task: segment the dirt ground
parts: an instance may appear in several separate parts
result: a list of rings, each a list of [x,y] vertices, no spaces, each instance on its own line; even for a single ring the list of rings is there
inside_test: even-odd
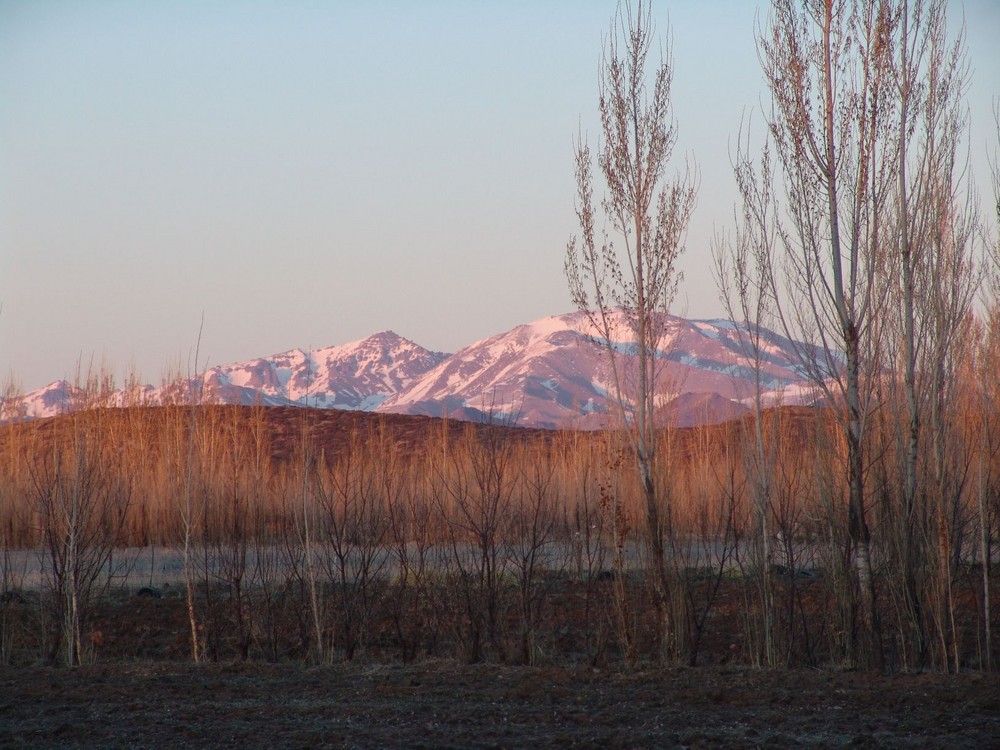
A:
[[[301,656],[284,655],[271,664],[258,652],[248,661],[236,661],[236,649],[224,648],[219,662],[194,665],[190,660],[184,603],[177,592],[156,599],[135,594],[110,598],[99,606],[88,629],[86,666],[71,669],[45,667],[34,593],[8,611],[8,632],[15,633],[16,666],[0,667],[0,748],[350,748],[510,748],[533,747],[629,748],[779,748],[796,747],[977,748],[1000,748],[1000,675],[969,670],[960,674],[864,673],[830,666],[767,671],[742,665],[732,639],[739,624],[733,591],[721,594],[717,617],[704,645],[699,667],[627,668],[611,657],[599,668],[572,652],[546,651],[545,667],[494,663],[467,665],[455,657],[457,648],[402,665],[396,648],[374,649],[355,662],[309,667]],[[565,590],[553,615],[563,624],[574,622],[573,589]],[[821,588],[811,581],[802,592],[818,596]]]
[[[776,748],[793,747],[1000,748],[1000,680],[980,673],[960,674],[884,675],[812,670],[759,671],[746,668],[708,667],[630,671],[484,665],[469,666],[433,659],[413,665],[364,665],[309,667],[300,665],[140,663],[87,666],[71,670],[38,667],[0,668],[0,748],[94,748],[241,747],[292,748],[691,747]]]

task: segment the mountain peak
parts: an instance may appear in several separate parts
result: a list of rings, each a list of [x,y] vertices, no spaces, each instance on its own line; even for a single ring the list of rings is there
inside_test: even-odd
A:
[[[611,394],[615,392],[607,355],[585,312],[572,312],[527,323],[469,345],[451,355],[430,351],[388,329],[349,343],[314,350],[292,349],[276,355],[215,367],[184,382],[134,389],[144,404],[169,403],[197,391],[203,403],[287,405],[447,416],[460,419],[515,418],[521,426],[591,428],[605,426],[615,411]],[[753,395],[753,372],[745,352],[745,326],[722,320],[687,320],[664,314],[661,318],[663,337],[657,358],[664,363],[658,409],[666,422],[681,425],[732,418],[746,411],[743,402]],[[82,403],[82,392],[65,381],[56,381],[33,393],[2,403],[2,418],[32,418],[57,415]],[[765,353],[761,375],[766,388],[793,395],[805,382],[790,342],[776,333],[761,330]],[[632,345],[629,323],[623,311],[610,311],[613,345],[619,356],[627,357]],[[109,404],[135,403],[134,395],[123,393]]]

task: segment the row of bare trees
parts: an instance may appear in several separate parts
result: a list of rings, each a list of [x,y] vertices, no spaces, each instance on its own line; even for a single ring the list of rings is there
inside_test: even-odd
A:
[[[172,570],[187,605],[191,656],[195,661],[262,651],[272,659],[290,651],[320,662],[367,652],[373,639],[373,621],[393,623],[390,638],[406,659],[435,649],[434,642],[446,637],[468,661],[493,658],[533,661],[553,646],[540,643],[540,622],[553,623],[552,593],[568,580],[583,584],[585,651],[592,659],[605,659],[609,646],[637,659],[638,613],[630,603],[638,583],[628,579],[642,567],[636,498],[621,480],[621,447],[589,434],[531,435],[501,424],[435,426],[413,446],[378,419],[356,428],[329,455],[294,410],[165,407],[81,410],[45,423],[4,424],[0,474],[3,551],[31,551],[40,564],[45,658],[72,664],[82,661],[86,622],[97,602],[114,588],[143,583],[128,575],[140,556],[160,554],[162,565],[180,557],[180,570]],[[4,591],[29,588],[7,554],[4,565]],[[295,447],[275,458],[275,432],[294,432]],[[614,617],[594,599],[614,589]],[[287,645],[288,618],[295,619],[296,646]],[[268,418],[285,420],[278,429]]]
[[[4,425],[0,469],[4,593],[0,623],[6,661],[34,656],[72,665],[90,657],[96,609],[110,597],[134,595],[139,587],[170,584],[193,661],[239,658],[329,660],[444,655],[470,660],[685,661],[724,657],[765,665],[841,663],[855,658],[857,603],[842,479],[846,452],[831,409],[766,409],[756,419],[660,434],[657,489],[671,498],[661,559],[650,544],[645,491],[636,481],[629,442],[622,433],[531,433],[501,425],[433,423],[419,439],[378,417],[346,429],[335,446],[317,438],[323,422],[307,411],[232,407],[96,409],[38,423]],[[921,531],[922,566],[913,591],[903,572],[898,501],[886,486],[872,502],[872,551],[882,617],[882,650],[890,667],[988,667],[996,616],[988,582],[1000,528],[1000,461],[974,388],[963,386],[945,458],[950,473],[964,467],[966,479]],[[665,574],[671,582],[670,631],[664,631],[661,595]],[[891,439],[902,423],[881,420],[872,431]],[[873,467],[902,460],[890,443]],[[760,498],[766,467],[767,497]],[[766,446],[763,468],[757,446]]]
[[[964,152],[969,127],[965,98],[969,74],[963,32],[948,32],[946,3],[939,0],[860,0],[803,4],[780,0],[759,33],[758,48],[773,107],[765,113],[767,136],[758,156],[751,150],[748,127],[734,164],[742,199],[735,242],[716,249],[721,269],[729,256],[739,308],[753,311],[752,324],[778,327],[794,340],[817,345],[800,351],[800,359],[839,423],[839,437],[848,449],[844,464],[847,550],[842,573],[851,595],[847,609],[852,661],[867,666],[923,666],[930,662],[943,669],[960,669],[954,582],[970,551],[970,517],[964,514],[973,479],[974,442],[987,434],[974,415],[990,412],[988,371],[973,362],[996,334],[981,327],[973,308],[982,277],[984,229]],[[989,539],[981,535],[983,606],[989,607]],[[982,476],[979,526],[986,527],[987,478]],[[988,627],[982,634],[983,662],[992,662]]]
[[[965,99],[970,72],[962,30],[949,30],[945,0],[776,0],[756,31],[759,59],[770,96],[762,147],[752,144],[750,123],[744,124],[733,166],[741,198],[733,232],[722,231],[712,250],[722,295],[744,343],[743,360],[754,373],[753,426],[740,450],[753,522],[746,554],[758,576],[748,620],[763,663],[778,664],[788,653],[774,629],[781,607],[764,572],[778,566],[794,575],[782,496],[790,472],[778,436],[764,429],[767,328],[784,332],[831,423],[813,433],[818,460],[808,481],[828,526],[825,569],[835,585],[845,659],[865,667],[962,667],[955,582],[973,553],[981,567],[977,605],[983,613],[977,664],[993,663],[990,623],[991,522],[992,366],[995,314],[979,317],[974,305],[995,252],[995,228],[982,223],[967,157],[968,117]],[[678,132],[669,101],[673,67],[668,44],[657,64],[650,60],[654,37],[651,5],[619,5],[604,47],[600,80],[601,141],[597,160],[606,193],[595,200],[590,147],[581,139],[576,146],[577,212],[582,233],[569,242],[566,268],[571,294],[607,350],[620,420],[646,501],[646,533],[667,657],[682,653],[676,601],[688,594],[666,552],[678,532],[673,523],[676,480],[658,483],[655,409],[671,393],[663,363],[670,345],[664,327],[680,276],[676,269],[696,192],[689,167],[667,174]],[[735,472],[727,493],[735,496]]]

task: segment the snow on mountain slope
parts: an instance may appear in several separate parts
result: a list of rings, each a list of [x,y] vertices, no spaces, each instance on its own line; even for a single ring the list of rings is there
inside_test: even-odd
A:
[[[573,313],[541,320],[466,346],[417,380],[411,387],[389,398],[379,407],[380,411],[444,416],[516,419],[520,425],[538,427],[594,427],[606,425],[614,406],[608,395],[617,391],[605,347],[593,335],[589,320],[584,313]],[[663,344],[657,355],[662,364],[658,401],[666,421],[679,424],[727,419],[747,411],[741,401],[754,395],[754,371],[745,353],[745,330],[728,321],[690,321],[672,316],[663,316]],[[761,331],[763,346],[761,385],[764,390],[779,392],[804,380],[788,341],[770,331]],[[620,361],[623,386],[627,391],[634,359],[626,355],[633,347],[625,317],[620,312],[613,316],[614,348],[625,355]],[[715,394],[714,400],[692,398],[692,394]],[[683,393],[685,398],[670,406]]]
[[[355,342],[309,351],[295,349],[268,357],[212,368],[200,376],[201,401],[205,403],[229,403],[277,405],[296,405],[323,408],[370,410],[446,358],[445,354],[430,351],[390,331],[384,331]]]
[[[288,405],[443,416],[467,420],[494,418],[526,426],[592,428],[605,426],[615,419],[614,380],[604,344],[595,338],[586,314],[577,312],[538,320],[472,344],[451,355],[432,352],[387,330],[358,341],[311,351],[296,349],[249,361],[214,367],[194,378],[157,387],[135,385],[85,405],[105,405],[189,403],[194,391],[199,403]],[[657,403],[663,421],[678,425],[720,421],[744,414],[754,391],[755,372],[747,355],[745,326],[722,320],[690,320],[664,315]],[[773,332],[761,329],[761,384],[767,402],[798,403],[811,393],[791,342]],[[52,417],[83,404],[83,391],[63,380],[0,405],[0,419]],[[619,354],[620,375],[634,369],[633,342],[623,313],[614,313],[614,348]],[[626,375],[622,382],[627,390],[631,379]]]
[[[59,381],[15,399],[9,399],[0,406],[0,419],[39,418],[57,415],[81,406],[121,406],[133,404],[155,405],[190,402],[194,393],[198,403],[211,404],[272,405],[296,405],[323,408],[370,410],[446,358],[446,354],[430,351],[390,331],[382,331],[359,341],[306,352],[299,348],[267,357],[212,368],[190,379],[166,384],[160,387],[134,386],[85,403],[83,390],[65,381]]]
[[[355,342],[309,351],[295,349],[268,357],[213,368],[202,375],[203,400],[212,403],[253,403],[258,396],[267,404],[284,404],[328,408],[370,410],[444,359],[445,354],[430,351],[390,331],[384,331]]]
[[[74,386],[65,380],[58,380],[25,395],[4,398],[0,407],[0,421],[9,421],[44,418],[65,413],[83,400],[83,390]]]
[[[0,398],[0,422],[47,418],[80,409],[103,407],[116,407],[152,404],[154,390],[152,386],[135,384],[122,389],[112,390],[105,384],[92,384],[89,388],[75,385],[66,380],[58,380],[32,392],[19,396]]]
[[[596,401],[603,405],[608,385],[601,350],[580,331],[584,321],[580,314],[571,314],[518,327],[463,348],[420,378],[406,390],[388,399],[378,410],[395,413],[417,413],[435,416],[457,416],[456,409],[467,416],[491,414],[498,418],[517,418],[520,424],[554,427],[577,417]]]

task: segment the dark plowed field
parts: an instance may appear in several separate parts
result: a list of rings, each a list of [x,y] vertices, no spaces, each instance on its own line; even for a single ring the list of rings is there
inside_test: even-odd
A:
[[[0,746],[31,748],[98,748],[231,747],[288,748],[337,747],[405,748],[474,747],[825,747],[992,748],[1000,741],[1000,692],[996,678],[981,674],[887,676],[815,670],[764,671],[715,667],[627,671],[498,666],[460,666],[448,661],[430,661],[409,666],[371,665],[312,667],[289,665],[192,665],[172,663],[91,666],[75,669],[24,668],[0,670]]]

